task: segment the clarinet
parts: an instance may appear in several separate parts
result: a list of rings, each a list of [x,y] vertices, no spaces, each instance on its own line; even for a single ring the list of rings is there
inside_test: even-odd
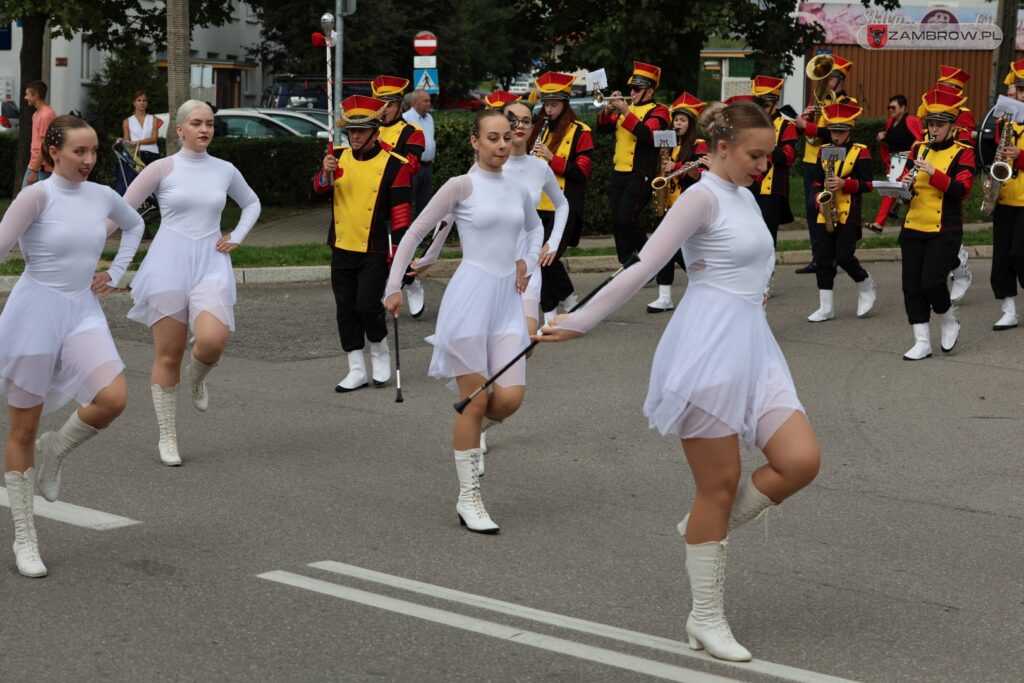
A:
[[[915,164],[903,179],[903,186],[905,190],[910,196],[906,199],[901,199],[901,202],[909,206],[909,204],[915,193],[913,189],[920,168]],[[931,138],[926,144],[923,153],[916,157],[913,161],[925,159],[935,142]]]
[[[551,119],[545,118],[540,131],[535,139],[535,143],[531,152],[535,156],[539,156],[539,149],[549,129]]]

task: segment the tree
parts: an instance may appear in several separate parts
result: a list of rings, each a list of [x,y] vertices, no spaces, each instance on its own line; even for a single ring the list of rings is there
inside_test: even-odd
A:
[[[190,97],[190,42],[191,30],[189,14],[188,0],[166,0],[168,80],[167,94],[170,119],[168,125],[173,125],[175,112]],[[166,152],[169,156],[180,149],[180,140],[168,131]]]
[[[102,70],[94,76],[89,85],[90,111],[97,116],[107,134],[120,135],[123,121],[132,110],[131,94],[138,90],[145,90],[149,99],[149,112],[167,111],[167,77],[158,72],[148,46],[132,41],[109,56]]]

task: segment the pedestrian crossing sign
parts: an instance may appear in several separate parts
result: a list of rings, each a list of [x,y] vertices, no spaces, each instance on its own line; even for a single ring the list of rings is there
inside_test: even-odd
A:
[[[430,94],[439,94],[438,71],[435,67],[432,69],[414,69],[414,72],[412,81],[415,89],[421,89]]]

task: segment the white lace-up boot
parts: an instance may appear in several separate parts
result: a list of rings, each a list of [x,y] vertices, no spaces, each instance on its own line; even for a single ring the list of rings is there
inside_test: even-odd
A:
[[[489,516],[482,502],[478,470],[479,449],[472,449],[467,451],[454,451],[455,462],[460,488],[460,492],[456,507],[461,525],[465,526],[469,530],[479,533],[494,534],[499,532],[499,528]]]
[[[200,411],[206,411],[209,404],[209,397],[206,384],[206,378],[211,371],[216,365],[216,363],[208,365],[198,360],[192,355],[186,373],[189,379],[191,394],[191,399],[195,408]]]
[[[648,313],[662,313],[674,309],[674,305],[672,299],[672,291],[670,285],[659,285],[659,295],[656,300],[648,304],[646,309]]]
[[[974,276],[968,266],[969,253],[962,245],[958,254],[960,265],[952,271],[950,294],[951,301],[956,302],[960,301],[965,295],[971,284]]]
[[[4,477],[15,529],[15,539],[13,548],[19,573],[28,577],[45,577],[48,571],[40,557],[34,522],[33,506],[36,483],[35,470],[29,467],[24,473],[6,472]]]
[[[819,308],[810,314],[807,319],[811,322],[821,322],[833,319],[835,317],[834,310],[834,290],[819,290]]]
[[[40,494],[48,501],[56,501],[59,495],[61,480],[61,471],[64,459],[72,450],[97,434],[99,430],[83,422],[78,416],[76,409],[69,417],[63,426],[57,432],[46,432],[36,441],[36,457],[38,470],[37,481]]]
[[[756,488],[752,480],[752,475],[748,475],[739,488],[735,497],[730,513],[727,534],[758,517],[770,508],[778,505]],[[689,516],[689,512],[677,526],[677,532],[685,539]]]
[[[857,317],[864,317],[867,313],[871,311],[876,301],[876,284],[870,274],[866,279],[856,284],[858,292]]]
[[[693,603],[692,609],[687,620],[686,627],[690,648],[696,650],[707,649],[708,653],[717,658],[729,661],[751,661],[751,653],[735,640],[724,614],[724,589],[727,541],[723,540],[694,545],[686,544],[686,566],[689,577]]]
[[[1014,297],[1008,297],[1001,300],[1002,317],[993,325],[993,331],[1002,331],[1014,328],[1018,326],[1018,320]]]
[[[349,369],[348,375],[336,385],[335,391],[341,393],[350,392],[368,386],[364,355],[362,349],[348,352],[347,356]]]
[[[932,351],[930,341],[930,330],[929,323],[918,323],[912,325],[915,340],[915,344],[903,356],[904,360],[913,361],[931,357]]]
[[[550,311],[543,311],[543,322],[542,326],[547,326],[557,317],[558,313],[557,307]]]
[[[421,316],[425,307],[425,299],[424,290],[419,278],[417,277],[409,284],[403,287],[408,299],[410,317],[417,318]]]
[[[563,311],[567,313],[577,306],[578,302],[577,294],[574,292],[567,297],[562,303]]]
[[[151,387],[151,392],[159,429],[159,449],[160,459],[163,464],[170,466],[180,466],[182,462],[178,449],[176,434],[176,399],[178,387],[161,387],[154,383]]]
[[[940,324],[940,342],[941,350],[945,353],[949,353],[953,349],[957,342],[959,332],[961,328],[958,317],[958,310],[955,305],[951,305],[951,307],[944,313],[937,316]]]
[[[370,343],[370,352],[373,382],[375,386],[384,386],[391,379],[390,349],[386,337],[383,341]]]

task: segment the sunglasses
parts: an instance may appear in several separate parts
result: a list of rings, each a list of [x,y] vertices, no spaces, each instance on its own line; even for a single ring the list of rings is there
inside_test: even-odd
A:
[[[893,111],[897,109],[897,107],[891,105],[887,107],[889,111]]]
[[[507,118],[510,125],[513,129],[524,128],[532,124],[532,119],[528,117],[524,117],[520,118],[510,114]]]

